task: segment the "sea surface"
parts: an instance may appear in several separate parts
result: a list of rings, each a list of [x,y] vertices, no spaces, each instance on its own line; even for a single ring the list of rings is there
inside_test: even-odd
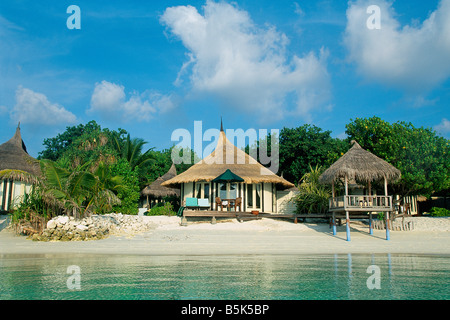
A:
[[[435,255],[365,254],[334,254],[328,255],[305,255],[285,256],[281,255],[195,256],[84,255],[0,255],[0,300],[14,299],[25,300],[109,299],[180,300],[198,299],[267,300],[330,300],[355,300],[366,299],[411,300],[450,299],[450,256]]]

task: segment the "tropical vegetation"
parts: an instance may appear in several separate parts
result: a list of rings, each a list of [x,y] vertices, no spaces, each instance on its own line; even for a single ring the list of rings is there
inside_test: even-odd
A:
[[[95,213],[100,214],[113,211],[129,214],[137,214],[141,189],[168,171],[172,163],[171,157],[174,146],[160,151],[145,147],[149,144],[141,138],[133,138],[125,129],[112,130],[102,127],[93,120],[88,123],[70,127],[55,137],[43,140],[44,150],[38,154],[44,178],[37,181],[23,172],[3,171],[3,176],[17,176],[36,182],[31,193],[25,197],[16,214],[17,219],[27,218],[33,212],[42,216],[49,217],[62,213],[81,217]],[[279,168],[278,173],[298,186],[300,194],[295,198],[298,212],[326,212],[331,190],[317,181],[320,174],[351,147],[350,141],[355,140],[365,149],[390,163],[402,172],[402,178],[396,183],[390,185],[390,192],[404,196],[409,195],[424,195],[428,197],[434,194],[450,191],[450,151],[449,140],[439,135],[431,128],[416,128],[410,123],[402,122],[390,123],[377,117],[363,119],[359,118],[350,121],[346,126],[347,137],[343,139],[332,137],[331,133],[313,125],[306,124],[296,128],[284,128],[280,131],[278,144],[279,152]],[[192,164],[177,164],[177,172],[181,173],[190,167],[197,158],[189,149],[183,150],[179,149],[179,153],[190,152]],[[176,206],[172,204],[152,210],[150,214],[170,214]],[[271,154],[272,136],[256,142],[256,148],[264,147]],[[436,214],[442,214],[436,209]]]
[[[310,167],[310,172],[304,174],[298,187],[299,191],[295,197],[294,200],[296,204],[296,209],[297,213],[327,213],[329,206],[328,202],[331,195],[331,186],[322,184],[319,181],[319,177],[324,171],[323,167],[317,166],[315,167]]]

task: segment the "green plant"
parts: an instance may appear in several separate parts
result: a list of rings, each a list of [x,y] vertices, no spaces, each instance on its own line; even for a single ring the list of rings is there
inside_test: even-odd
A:
[[[148,211],[146,215],[151,216],[158,216],[162,215],[173,216],[176,214],[171,203],[167,202],[163,204],[165,205],[153,207],[150,211]]]
[[[81,217],[95,213],[105,211],[105,205],[109,208],[113,205],[120,204],[120,199],[113,192],[116,188],[120,180],[116,178],[112,179],[101,176],[101,172],[106,170],[101,162],[95,174],[85,170],[90,164],[88,163],[74,170],[71,170],[59,167],[56,163],[50,160],[45,159],[40,161],[42,171],[44,178],[40,183],[42,198],[47,204],[52,204],[64,212],[75,217]]]
[[[122,202],[112,207],[115,212],[120,212],[124,214],[136,215],[138,212],[138,203],[140,195],[139,191],[139,184],[137,168],[132,169],[129,163],[126,159],[120,158],[117,162],[110,166],[110,174],[113,176],[120,176],[123,178],[122,181],[123,188],[117,191],[117,196]]]
[[[297,206],[297,213],[324,213],[328,212],[329,206],[329,198],[331,197],[331,193],[330,186],[319,183],[319,177],[323,171],[322,167],[317,166],[313,169],[310,165],[310,172],[305,174],[302,178],[299,187],[299,192],[294,199]]]
[[[430,215],[434,217],[446,217],[450,216],[450,210],[449,210],[445,208],[436,207],[432,207],[430,211]]]

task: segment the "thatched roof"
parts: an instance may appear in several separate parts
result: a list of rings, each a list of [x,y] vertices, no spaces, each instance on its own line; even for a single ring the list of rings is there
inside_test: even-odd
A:
[[[0,171],[3,171],[4,176],[14,180],[31,180],[25,175],[28,173],[38,177],[41,173],[38,161],[30,156],[27,152],[26,147],[22,139],[20,129],[20,122],[14,136],[8,141],[0,145]],[[14,174],[11,170],[15,170]],[[20,174],[20,172],[24,172],[24,174]]]
[[[294,184],[275,174],[271,171],[260,164],[253,158],[242,150],[233,145],[227,138],[222,126],[219,136],[218,142],[214,151],[208,156],[194,165],[184,172],[165,182],[161,185],[168,186],[191,182],[204,181],[208,182],[214,179],[229,169],[235,174],[243,178],[245,183],[249,184],[256,183],[275,183],[285,188],[289,188],[294,186]]]
[[[346,176],[349,181],[351,180],[365,182],[381,180],[385,178],[389,181],[393,181],[398,180],[401,176],[401,172],[389,163],[368,151],[364,150],[356,141],[352,141],[353,145],[351,149],[340,158],[333,164],[320,176],[319,181],[323,183],[330,183]]]
[[[168,196],[180,196],[180,189],[163,186],[161,184],[166,181],[176,176],[177,174],[176,169],[173,163],[168,172],[161,177],[159,177],[152,183],[144,188],[140,193],[144,196],[148,196],[156,198],[160,198]]]

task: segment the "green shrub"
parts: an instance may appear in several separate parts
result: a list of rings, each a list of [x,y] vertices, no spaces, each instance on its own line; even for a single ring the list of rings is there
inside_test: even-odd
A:
[[[430,215],[434,217],[445,217],[450,216],[450,210],[446,209],[447,208],[433,207],[430,211]]]
[[[299,186],[299,191],[293,200],[296,204],[296,210],[298,214],[305,213],[325,213],[329,211],[329,199],[331,196],[331,188],[330,186],[319,183],[319,176],[323,173],[324,169],[321,167],[317,166],[313,169],[310,165],[310,172],[304,175]]]
[[[176,214],[173,210],[173,207],[171,203],[167,202],[163,205],[154,207],[149,211],[146,214],[146,215],[151,216],[158,216],[162,215],[173,216]]]

